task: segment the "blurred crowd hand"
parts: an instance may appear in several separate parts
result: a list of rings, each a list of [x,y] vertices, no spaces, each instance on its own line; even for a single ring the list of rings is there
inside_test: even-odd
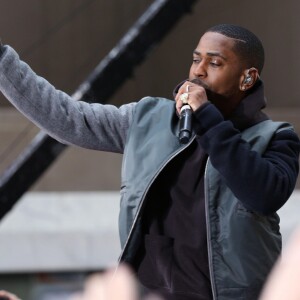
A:
[[[114,270],[108,271],[103,274],[93,274],[86,280],[83,292],[79,300],[136,300],[138,299],[136,283],[134,278],[129,269],[124,266],[120,266],[117,271]]]
[[[85,282],[83,292],[74,294],[68,300],[141,300],[139,293],[138,285],[134,275],[128,267],[120,265],[116,270],[111,270],[104,273],[97,273],[89,276]],[[0,300],[20,300],[17,296],[9,292],[2,290],[0,293]],[[142,300],[164,300],[156,295],[147,295],[146,297],[142,298]]]
[[[0,300],[20,300],[17,296],[9,292],[2,290],[0,290]]]
[[[295,231],[283,252],[282,257],[278,261],[275,266],[266,284],[261,296],[259,300],[300,300],[300,285],[299,281],[300,277],[300,228]]]
[[[139,291],[137,283],[135,278],[131,271],[127,266],[122,265],[116,270],[110,270],[104,273],[100,273],[94,274],[89,276],[85,283],[84,288],[82,293],[73,296],[70,300],[140,300]],[[150,295],[142,299],[145,300],[164,300],[154,295]]]

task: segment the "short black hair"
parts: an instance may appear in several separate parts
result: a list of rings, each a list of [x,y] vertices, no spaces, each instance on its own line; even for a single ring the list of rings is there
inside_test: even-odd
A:
[[[262,43],[258,37],[253,33],[247,29],[240,26],[229,24],[219,24],[210,28],[205,32],[215,32],[236,40],[235,49],[237,53],[241,58],[247,65],[247,67],[254,67],[258,69],[259,73],[262,71],[264,64],[265,57],[264,50]]]

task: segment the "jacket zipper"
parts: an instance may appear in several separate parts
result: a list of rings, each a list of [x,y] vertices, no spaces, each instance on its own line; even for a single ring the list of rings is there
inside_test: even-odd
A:
[[[132,224],[131,228],[124,246],[122,251],[119,257],[119,263],[125,251],[127,246],[133,230],[135,226],[136,222],[144,203],[145,197],[148,192],[150,187],[156,179],[161,172],[170,161],[187,148],[188,148],[195,139],[196,137],[196,135],[194,135],[186,146],[182,148],[173,154],[161,167],[153,177],[152,179],[146,188],[144,193],[140,202],[140,204]]]
[[[216,287],[214,279],[214,275],[212,257],[211,237],[211,231],[209,219],[209,212],[208,193],[207,174],[207,170],[208,166],[209,158],[208,158],[205,169],[204,177],[204,181],[205,189],[204,187],[205,207],[206,224],[207,232],[207,240],[208,258],[209,268],[211,285],[213,298],[215,300],[217,300],[216,289]]]

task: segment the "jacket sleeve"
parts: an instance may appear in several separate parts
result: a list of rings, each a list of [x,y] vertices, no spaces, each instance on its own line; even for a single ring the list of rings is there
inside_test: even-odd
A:
[[[299,169],[299,157],[300,145],[298,136],[291,130],[283,130],[275,134],[264,154],[261,155],[250,149],[250,145],[241,138],[240,132],[236,129],[230,121],[225,121],[222,115],[211,103],[201,108],[195,113],[199,132],[201,145],[208,154],[212,164],[220,173],[228,186],[239,200],[249,209],[264,214],[269,214],[278,210],[289,198],[295,187]]]
[[[0,58],[0,90],[9,101],[22,113],[29,119],[48,134],[62,143],[69,144],[91,149],[122,153],[124,148],[127,133],[132,119],[135,103],[127,104],[118,108],[112,105],[91,104],[80,101],[76,101],[64,92],[58,90],[46,80],[36,74],[27,64],[20,60],[16,52],[9,45],[2,47],[2,54]]]

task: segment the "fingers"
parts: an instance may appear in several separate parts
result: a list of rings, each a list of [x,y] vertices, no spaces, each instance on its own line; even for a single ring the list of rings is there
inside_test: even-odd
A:
[[[97,274],[91,275],[85,283],[84,291],[81,300],[138,300],[138,289],[135,277],[129,268],[125,266],[120,266],[116,271],[112,270],[101,274]]]
[[[189,104],[188,99],[189,101],[190,84],[187,82],[185,82],[180,88],[175,98],[176,104],[176,109],[179,115],[180,113],[180,111],[183,105],[188,104]]]
[[[205,89],[201,86],[200,86],[188,81],[186,81],[179,89],[177,94],[175,98],[176,104],[176,109],[179,115],[181,109],[183,105],[188,104],[190,105],[193,111],[194,111],[199,108],[202,104],[208,101]]]
[[[269,277],[262,293],[260,300],[277,300],[284,299],[295,300],[299,299],[300,291],[299,279],[300,277],[300,227],[293,235],[286,247],[282,255],[281,259],[278,260]]]
[[[20,300],[17,296],[9,292],[2,290],[0,290],[0,297],[4,299],[11,300]]]

